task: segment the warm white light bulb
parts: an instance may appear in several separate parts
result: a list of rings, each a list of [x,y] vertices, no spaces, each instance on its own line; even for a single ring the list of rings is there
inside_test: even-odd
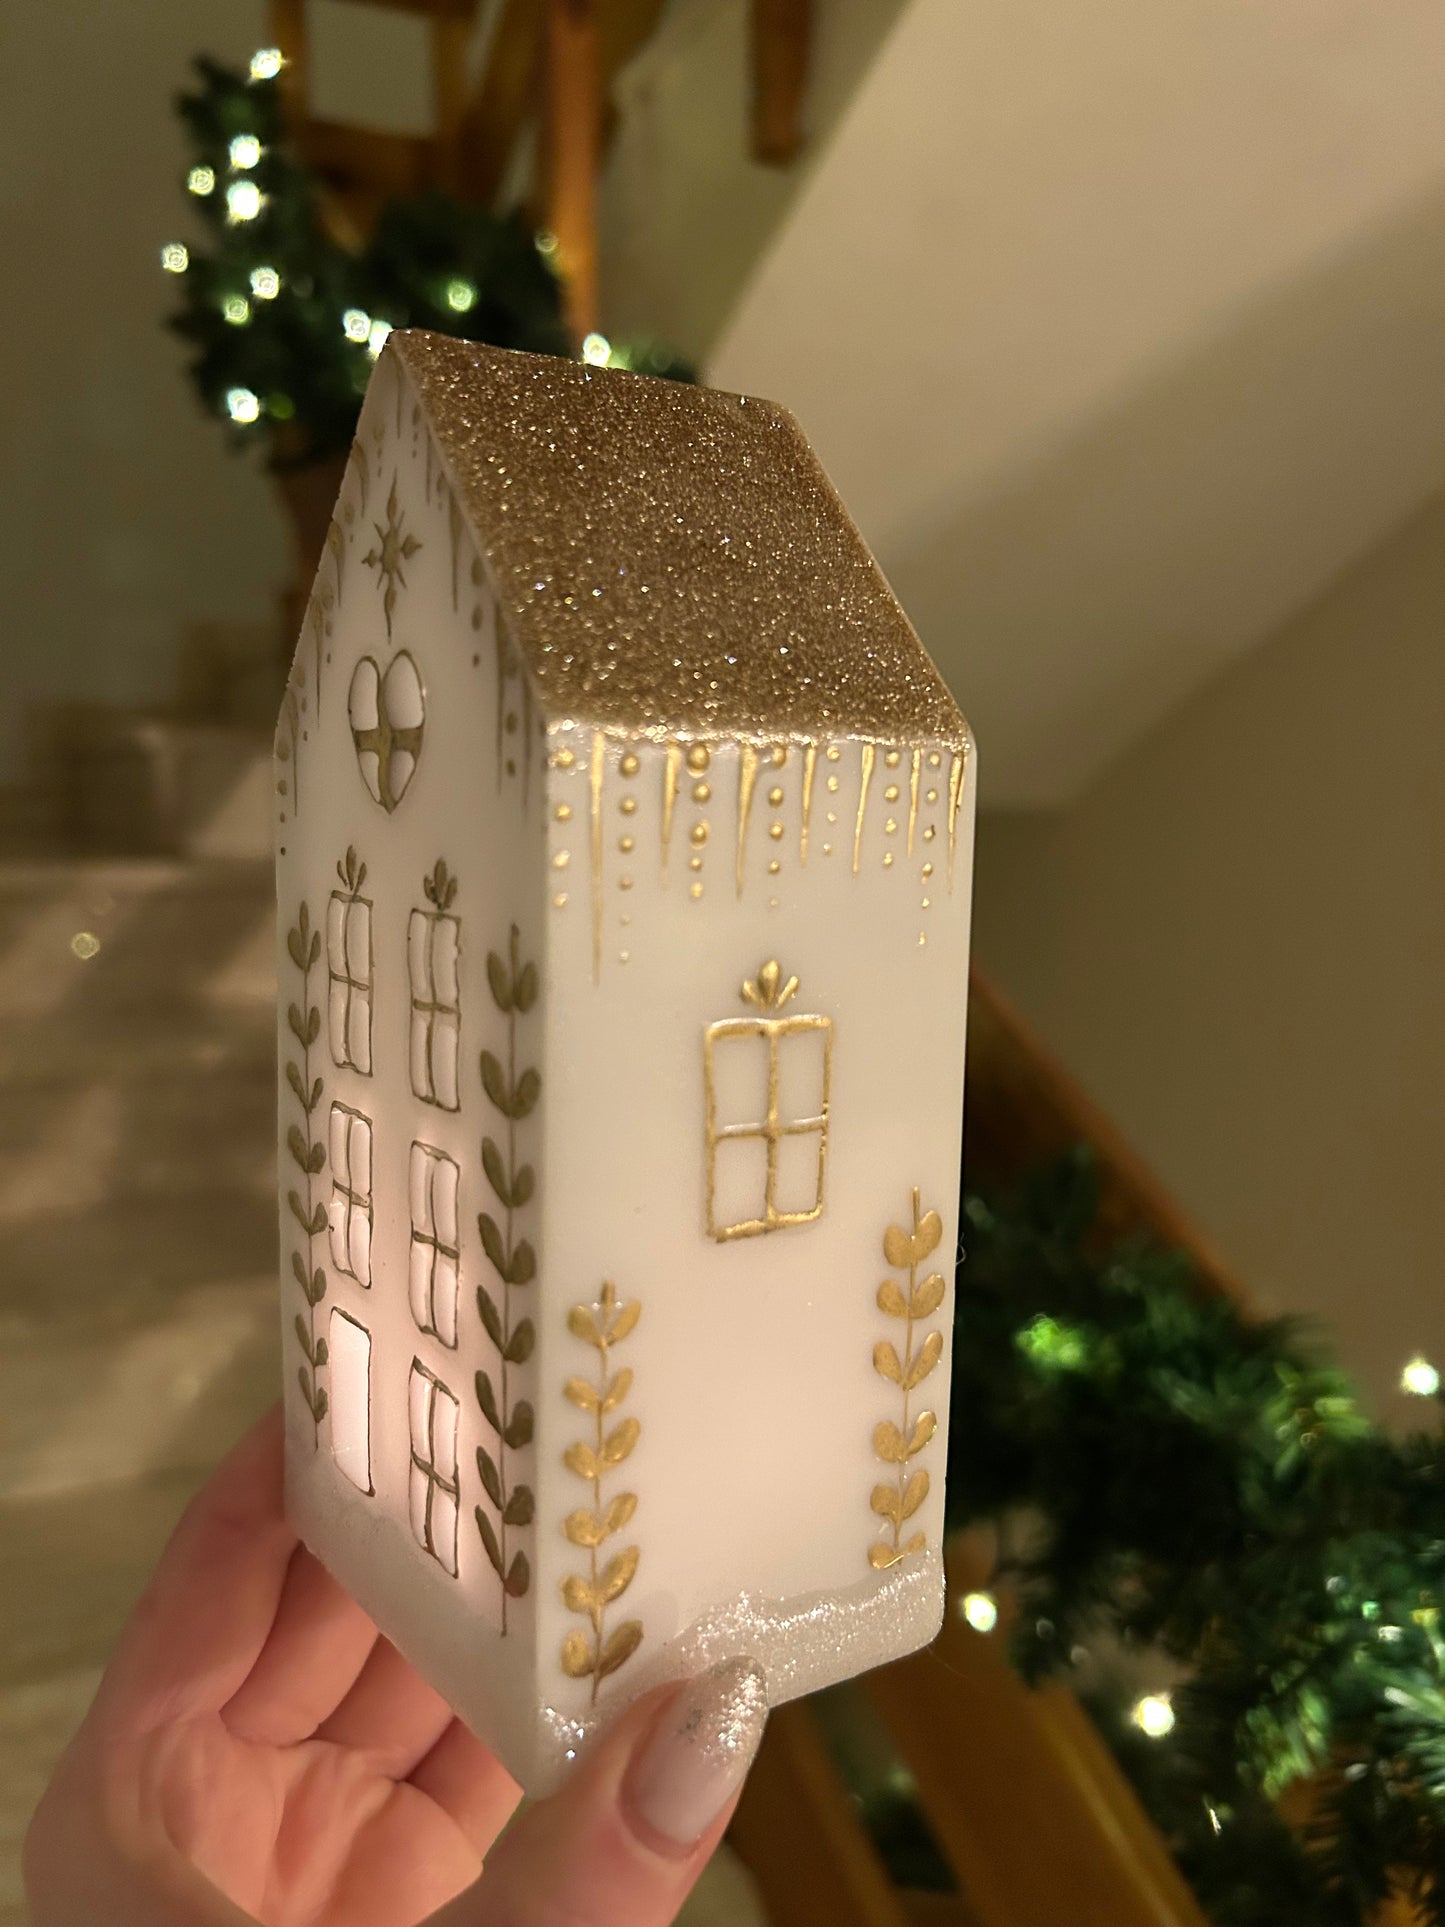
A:
[[[1440,1373],[1427,1358],[1417,1354],[1408,1361],[1401,1372],[1400,1384],[1403,1391],[1419,1397],[1432,1397],[1440,1390]]]
[[[189,265],[189,252],[183,243],[170,243],[161,248],[161,259],[163,268],[169,273],[178,274],[184,273]]]
[[[548,230],[542,230],[535,235],[535,244],[537,251],[545,257],[549,258],[556,254],[558,247],[558,241],[555,233]]]
[[[231,419],[238,424],[253,424],[259,416],[260,406],[258,398],[253,391],[243,387],[236,387],[227,391],[226,404]]]
[[[216,179],[214,171],[209,166],[199,165],[190,170],[187,177],[187,188],[193,194],[199,196],[207,196],[214,190]]]
[[[367,338],[368,350],[373,360],[379,356],[393,328],[388,321],[379,318],[372,321]]]
[[[975,1591],[965,1595],[961,1602],[961,1611],[967,1623],[978,1633],[987,1634],[993,1631],[998,1621],[998,1606],[992,1595],[985,1591]]]
[[[236,223],[252,220],[258,214],[262,205],[262,195],[255,182],[249,179],[243,179],[231,183],[227,190],[227,202],[228,216],[231,222]]]
[[[464,277],[454,277],[447,283],[446,296],[447,305],[455,312],[462,313],[471,309],[476,303],[478,296],[478,289],[474,283]]]
[[[276,76],[284,63],[280,49],[273,47],[257,49],[250,62],[250,76],[253,81],[269,80]]]
[[[281,288],[281,279],[277,271],[272,267],[263,265],[256,268],[251,272],[250,283],[253,294],[260,300],[271,300],[276,298]]]
[[[231,164],[235,169],[246,170],[254,167],[260,159],[262,148],[259,138],[253,134],[245,133],[236,136],[230,141],[229,156]]]
[[[1134,1722],[1147,1737],[1160,1740],[1171,1732],[1175,1724],[1175,1716],[1170,1695],[1166,1692],[1144,1695],[1134,1705],[1131,1716]]]
[[[364,343],[368,341],[372,325],[371,318],[365,311],[353,308],[344,312],[342,319],[344,331],[348,339],[358,343]]]
[[[225,297],[222,304],[222,310],[225,320],[232,325],[241,326],[249,322],[251,314],[250,304],[245,297],[233,294]]]
[[[585,337],[582,346],[583,358],[589,363],[596,366],[606,366],[610,358],[611,346],[607,338],[599,333],[593,332]]]

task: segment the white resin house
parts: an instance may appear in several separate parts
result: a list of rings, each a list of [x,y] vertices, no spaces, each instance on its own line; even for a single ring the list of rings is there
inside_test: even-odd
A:
[[[595,1723],[655,1682],[744,1651],[760,1659],[776,1702],[921,1645],[937,1628],[962,1095],[974,760],[967,727],[792,419],[768,403],[415,333],[395,333],[374,373],[286,695],[277,742],[283,1304],[289,1508],[303,1538],[531,1791],[545,1791]]]

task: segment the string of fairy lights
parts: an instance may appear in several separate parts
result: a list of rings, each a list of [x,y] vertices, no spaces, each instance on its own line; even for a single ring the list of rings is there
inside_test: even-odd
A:
[[[184,176],[185,187],[210,232],[210,247],[175,239],[160,246],[160,266],[183,290],[171,326],[198,350],[191,369],[206,406],[242,432],[272,431],[288,465],[338,452],[347,444],[371,368],[394,327],[415,325],[533,352],[580,356],[593,365],[626,368],[689,381],[693,371],[653,343],[617,344],[594,332],[575,350],[564,326],[555,235],[533,232],[521,218],[465,206],[436,191],[388,206],[365,244],[348,249],[326,230],[319,182],[287,140],[277,81],[286,63],[280,48],[257,49],[244,73],[198,58],[199,88],[178,98],[178,110],[198,150]]]

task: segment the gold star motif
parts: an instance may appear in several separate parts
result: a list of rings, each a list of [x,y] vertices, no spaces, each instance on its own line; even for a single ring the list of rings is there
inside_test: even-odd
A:
[[[398,512],[397,495],[397,480],[394,476],[387,503],[387,525],[373,524],[380,545],[371,549],[363,559],[365,564],[377,570],[379,587],[384,583],[384,611],[389,639],[392,632],[392,620],[398,587],[406,587],[403,565],[423,546],[413,535],[403,533],[404,515]]]

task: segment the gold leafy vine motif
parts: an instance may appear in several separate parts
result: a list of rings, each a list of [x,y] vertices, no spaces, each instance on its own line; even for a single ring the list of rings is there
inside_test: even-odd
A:
[[[313,1264],[314,1239],[327,1228],[325,1204],[313,1199],[313,1179],[326,1167],[325,1143],[312,1139],[312,1120],[322,1097],[322,1079],[311,1077],[310,1054],[321,1030],[321,1010],[310,1002],[309,979],[321,951],[320,933],[311,926],[308,904],[302,900],[296,924],[287,933],[288,954],[301,975],[301,1000],[288,1005],[288,1026],[299,1047],[300,1059],[287,1058],[286,1079],[301,1108],[303,1124],[292,1123],[287,1132],[287,1148],[304,1181],[304,1193],[295,1185],[288,1192],[288,1206],[304,1240],[304,1247],[291,1251],[292,1269],[309,1309],[305,1317],[298,1313],[293,1324],[306,1362],[298,1367],[298,1379],[314,1426],[314,1444],[319,1445],[319,1428],[328,1406],[327,1392],[319,1380],[328,1358],[326,1339],[316,1334],[316,1312],[326,1293],[325,1269]]]
[[[439,858],[432,873],[423,879],[423,892],[427,900],[440,912],[448,911],[456,898],[458,887],[458,879],[450,873],[444,860]]]
[[[637,1494],[623,1491],[604,1501],[603,1478],[631,1455],[641,1430],[637,1418],[627,1417],[608,1430],[606,1421],[627,1397],[634,1375],[628,1367],[609,1375],[609,1352],[633,1331],[642,1312],[638,1300],[619,1305],[614,1283],[605,1281],[600,1300],[592,1306],[574,1305],[568,1316],[568,1331],[598,1351],[598,1376],[595,1383],[584,1377],[570,1377],[563,1388],[569,1401],[596,1420],[593,1440],[576,1442],[564,1453],[564,1465],[592,1486],[592,1504],[569,1513],[562,1527],[569,1541],[589,1553],[589,1572],[566,1578],[561,1589],[566,1607],[590,1621],[591,1635],[575,1629],[565,1638],[561,1653],[562,1670],[571,1678],[592,1678],[591,1699],[595,1703],[601,1681],[620,1668],[642,1643],[643,1625],[635,1619],[625,1621],[603,1637],[606,1608],[626,1591],[637,1571],[641,1550],[634,1544],[614,1554],[599,1568],[598,1549],[629,1523],[637,1507]]]
[[[527,1594],[531,1575],[526,1553],[519,1549],[508,1560],[508,1532],[531,1525],[535,1509],[534,1492],[524,1484],[509,1485],[507,1453],[532,1443],[535,1415],[529,1401],[510,1402],[509,1367],[524,1365],[535,1347],[535,1325],[529,1316],[513,1324],[513,1288],[531,1285],[537,1273],[533,1244],[515,1236],[516,1212],[528,1204],[535,1192],[534,1167],[517,1161],[516,1126],[537,1106],[541,1080],[536,1068],[517,1069],[517,1018],[532,1011],[539,990],[536,964],[521,961],[518,927],[511,926],[507,960],[494,951],[487,956],[487,975],[493,1002],[507,1020],[507,1066],[488,1050],[481,1053],[479,1072],[488,1098],[506,1120],[505,1156],[494,1138],[482,1138],[482,1168],[504,1214],[501,1223],[489,1213],[479,1213],[478,1224],[484,1251],[501,1284],[501,1306],[483,1284],[477,1287],[478,1310],[485,1330],[500,1354],[500,1397],[489,1373],[479,1369],[474,1377],[478,1406],[498,1440],[496,1457],[479,1445],[476,1456],[480,1480],[500,1519],[497,1527],[480,1505],[475,1508],[476,1523],[489,1560],[502,1584],[502,1634],[507,1632],[507,1601]],[[457,885],[440,861],[423,888],[440,910],[451,902]]]
[[[919,1283],[917,1270],[942,1241],[942,1221],[934,1209],[920,1215],[920,1192],[912,1189],[912,1230],[890,1224],[882,1242],[888,1265],[909,1274],[906,1288],[890,1276],[878,1286],[876,1301],[881,1312],[905,1322],[905,1344],[902,1359],[892,1340],[882,1340],[873,1347],[874,1370],[900,1388],[902,1395],[901,1426],[885,1419],[874,1428],[873,1441],[876,1457],[897,1469],[894,1482],[874,1485],[870,1501],[872,1510],[890,1528],[891,1536],[873,1543],[867,1552],[870,1566],[883,1571],[924,1550],[927,1538],[920,1530],[903,1539],[903,1528],[924,1503],[930,1488],[930,1474],[922,1466],[909,1472],[910,1463],[928,1444],[937,1429],[937,1414],[927,1409],[910,1422],[910,1395],[934,1369],[943,1351],[943,1335],[937,1328],[927,1333],[915,1349],[915,1325],[938,1310],[947,1290],[942,1272],[932,1272]]]

